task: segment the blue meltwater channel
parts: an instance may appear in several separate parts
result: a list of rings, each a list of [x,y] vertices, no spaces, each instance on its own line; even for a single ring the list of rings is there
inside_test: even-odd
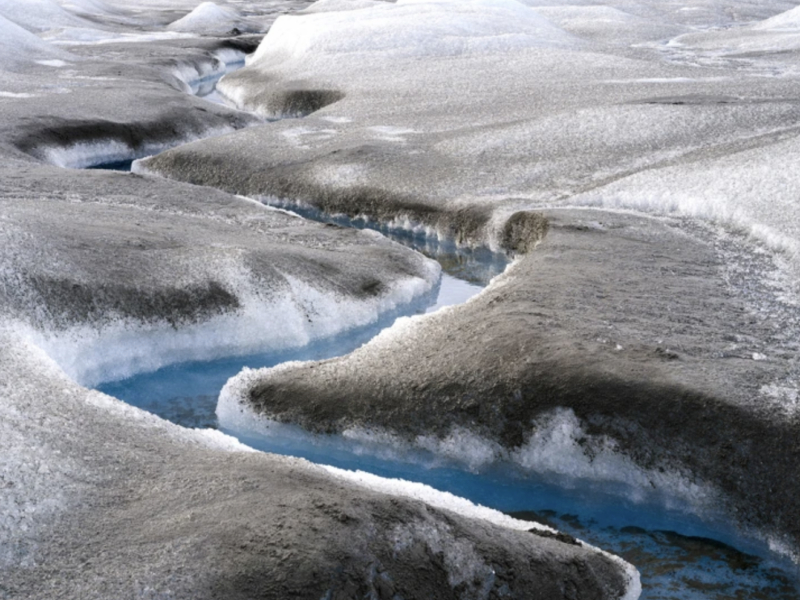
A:
[[[509,264],[507,257],[482,249],[462,249],[419,233],[390,230],[375,223],[328,216],[303,207],[288,207],[305,217],[357,228],[370,227],[441,262],[444,272],[440,286],[425,298],[373,324],[290,351],[176,364],[152,372],[98,385],[99,390],[185,427],[218,428],[258,450],[305,458],[316,463],[423,483],[527,520],[542,522],[618,555],[636,566],[641,574],[644,600],[797,600],[800,596],[796,566],[770,552],[766,544],[741,535],[721,518],[699,518],[691,512],[657,500],[634,501],[630,495],[599,482],[546,478],[501,461],[473,469],[430,452],[397,444],[391,440],[356,441],[339,436],[312,435],[296,427],[280,425],[236,429],[220,427],[215,413],[219,392],[228,379],[246,367],[261,368],[295,360],[318,360],[347,354],[371,339],[401,316],[429,312],[447,305],[463,303]],[[98,165],[94,167],[130,171],[130,162]],[[214,94],[210,79],[197,89],[197,95]]]
[[[719,520],[709,523],[681,509],[665,509],[663,502],[636,502],[596,482],[544,479],[507,463],[494,463],[474,471],[427,451],[378,442],[363,443],[338,436],[313,435],[293,426],[220,428],[215,412],[220,388],[244,367],[268,367],[292,360],[316,360],[343,355],[361,346],[401,315],[397,313],[385,316],[380,322],[291,351],[179,364],[99,386],[100,390],[185,427],[218,428],[258,450],[305,458],[316,463],[424,483],[521,518],[544,523],[625,558],[641,571],[644,599],[705,600],[753,599],[796,600],[800,594],[792,565],[782,562],[757,542],[738,536],[734,528]],[[463,251],[434,242],[414,243],[419,237],[405,234],[398,240],[437,258],[450,271],[477,281],[486,280],[505,259],[497,254],[481,265],[474,251]],[[428,312],[444,305],[462,303],[482,287],[445,272],[440,287],[421,303],[408,307],[405,314]]]

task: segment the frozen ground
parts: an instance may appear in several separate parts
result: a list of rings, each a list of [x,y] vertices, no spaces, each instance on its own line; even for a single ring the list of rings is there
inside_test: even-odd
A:
[[[515,597],[637,598],[638,574],[629,564],[592,547],[422,487],[318,468],[307,462],[254,453],[220,433],[180,428],[83,386],[156,368],[168,362],[294,347],[369,322],[428,293],[439,277],[439,265],[374,233],[312,223],[229,192],[139,174],[77,170],[94,164],[139,158],[180,143],[263,125],[260,117],[201,100],[190,93],[198,81],[217,74],[255,48],[260,40],[243,32],[266,29],[276,14],[302,8],[304,3],[218,2],[216,7],[172,0],[0,0],[0,598],[312,598],[393,597],[486,598],[492,593]]]

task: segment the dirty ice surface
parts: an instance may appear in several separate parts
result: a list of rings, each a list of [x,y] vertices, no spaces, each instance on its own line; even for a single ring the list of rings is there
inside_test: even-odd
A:
[[[527,207],[564,203],[686,215],[711,220],[747,232],[791,263],[800,255],[800,220],[796,90],[800,44],[800,14],[795,2],[727,3],[704,1],[688,7],[679,2],[608,2],[608,8],[549,1],[476,0],[448,1],[399,0],[395,5],[365,1],[321,0],[303,18],[281,18],[251,61],[253,67],[337,83],[355,97],[394,76],[386,61],[419,68],[422,85],[393,83],[388,90],[408,100],[410,113],[431,111],[438,103],[413,104],[420,86],[432,82],[455,57],[477,57],[483,76],[491,71],[493,57],[507,54],[524,58],[555,53],[589,59],[607,51],[612,60],[600,60],[594,93],[622,84],[639,88],[655,108],[652,114],[620,96],[617,113],[581,100],[563,121],[553,97],[534,99],[550,111],[522,123],[512,109],[500,128],[491,116],[466,114],[477,128],[447,137],[464,123],[457,110],[445,116],[437,151],[475,166],[514,145],[524,160],[501,172],[507,181],[485,180],[474,186],[477,168],[464,169],[463,177],[481,202],[514,197]],[[536,521],[550,523],[617,552],[640,566],[651,586],[643,598],[794,598],[798,592],[793,580],[758,557],[759,548],[733,549],[738,540],[713,541],[716,532],[674,514],[645,515],[607,498],[587,508],[558,488],[545,488],[538,505],[528,504],[530,489],[490,471],[488,481],[462,468],[417,468],[352,452],[315,448],[316,441],[288,436],[284,443],[301,447],[296,452],[351,468],[372,464],[382,474],[420,479]],[[70,44],[180,38],[194,33],[213,34],[260,29],[242,3],[156,0],[25,0],[0,0],[0,68],[10,74],[34,64],[58,71],[78,59],[69,52]],[[160,401],[145,407],[161,388],[198,399],[178,405],[169,418],[187,426],[213,426],[208,408],[217,401],[212,389],[245,363],[214,357],[218,362],[164,367],[152,381],[130,383],[142,399],[131,402],[158,412]],[[406,139],[385,132],[433,132],[432,120],[406,123],[395,103],[384,103],[395,120],[382,113],[370,126],[392,144]],[[706,105],[708,114],[691,134],[716,136],[713,151],[706,152],[685,135],[678,106]],[[671,68],[649,75],[630,51],[636,44],[648,56],[662,56]],[[97,14],[123,22],[149,24],[149,29],[129,34],[97,24]],[[474,291],[470,284],[447,278],[447,288],[461,301]],[[360,343],[364,319],[355,319],[349,326],[350,345]],[[27,93],[17,82],[12,90],[0,90],[0,100],[24,98]],[[70,374],[87,382],[101,375],[86,375],[85,365],[74,364]],[[365,126],[348,114],[337,122],[344,129]],[[231,86],[225,93],[245,104],[246,90]],[[308,359],[342,352],[318,345]],[[738,78],[753,82],[752,93],[730,83]],[[57,349],[68,366],[72,340]],[[568,176],[585,166],[598,179]],[[596,156],[622,157],[615,170]],[[185,374],[194,371],[199,381],[197,388],[186,385]],[[172,353],[148,365],[151,369],[176,359]],[[261,357],[262,364],[304,356]],[[608,131],[618,132],[620,144],[606,144]],[[640,74],[615,73],[614,61]],[[609,36],[600,23],[610,23],[621,35]],[[106,390],[125,398],[124,384]],[[654,148],[658,151],[640,160],[641,148]],[[531,189],[545,189],[553,194],[536,195]],[[753,126],[740,124],[754,113]],[[631,42],[621,51],[619,39]]]
[[[735,3],[735,8],[711,0],[690,6],[677,2],[608,2],[601,6],[550,1],[479,0],[449,1],[401,0],[395,3],[351,3],[344,0],[324,0],[301,15],[278,18],[244,71],[221,83],[222,92],[241,106],[273,115],[270,103],[259,90],[264,83],[288,90],[301,80],[318,89],[337,90],[345,97],[319,112],[320,119],[305,126],[312,133],[328,115],[324,135],[304,137],[306,155],[318,157],[317,172],[323,172],[330,149],[348,140],[374,144],[398,161],[366,156],[346,166],[360,169],[359,184],[415,193],[439,204],[456,198],[464,204],[533,208],[540,206],[597,206],[703,218],[747,233],[788,258],[800,276],[800,221],[798,156],[796,88],[800,50],[797,3],[788,1]],[[276,136],[269,149],[302,154]],[[380,129],[407,132],[393,137],[394,149],[376,131]],[[421,157],[441,156],[441,167]],[[403,98],[402,111],[392,99]]]

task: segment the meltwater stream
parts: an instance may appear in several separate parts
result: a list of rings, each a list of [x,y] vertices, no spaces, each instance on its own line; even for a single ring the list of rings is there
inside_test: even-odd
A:
[[[246,366],[252,368],[276,365],[289,360],[315,360],[346,354],[370,339],[399,315],[393,313],[375,324],[287,352],[179,364],[99,386],[100,390],[182,426],[218,428],[250,446],[263,451],[304,458],[316,463],[423,483],[522,518],[542,522],[623,557],[640,569],[644,589],[642,599],[707,600],[749,599],[794,600],[800,597],[790,566],[776,562],[762,545],[738,537],[735,531],[723,523],[708,524],[686,512],[665,509],[662,505],[638,504],[595,486],[573,481],[545,481],[508,464],[494,465],[475,473],[430,452],[403,447],[373,439],[366,440],[310,434],[296,427],[283,425],[221,427],[215,414],[218,393],[227,380]],[[440,288],[428,298],[428,308],[417,305],[407,308],[411,313],[434,310],[440,306],[462,302],[481,290],[480,286],[460,280],[445,272]],[[457,273],[485,274],[492,271],[491,265],[477,266],[474,253],[445,253],[439,244],[434,244],[440,261]]]
[[[634,502],[588,482],[544,480],[505,463],[474,472],[434,454],[372,439],[367,441],[309,434],[295,427],[282,425],[221,428],[215,413],[219,391],[228,379],[246,367],[269,367],[291,360],[316,360],[347,354],[393,323],[400,313],[385,315],[379,322],[290,351],[177,364],[122,380],[103,383],[97,389],[185,427],[218,428],[256,449],[305,458],[316,463],[424,483],[521,518],[543,522],[625,558],[641,571],[644,600],[715,600],[744,599],[797,600],[800,596],[795,567],[779,562],[763,545],[741,537],[725,523],[706,523],[690,513]],[[304,206],[286,207],[307,218],[353,227],[370,227],[439,261],[444,270],[441,285],[427,297],[404,309],[404,315],[429,312],[446,305],[463,303],[509,264],[507,258],[484,249],[463,249],[430,237],[423,232],[410,233],[362,220],[328,216]],[[220,75],[197,82],[195,93],[217,102],[213,87]],[[130,171],[130,161],[97,165],[93,167]]]

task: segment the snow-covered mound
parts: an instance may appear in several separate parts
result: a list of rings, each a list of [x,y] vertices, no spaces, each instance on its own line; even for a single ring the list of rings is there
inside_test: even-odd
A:
[[[762,30],[800,30],[800,6],[792,9],[765,20],[753,26],[753,29]]]
[[[748,53],[757,53],[761,55],[774,55],[775,64],[769,71],[774,74],[778,73],[785,74],[796,73],[798,61],[794,58],[787,60],[786,54],[800,51],[800,5],[764,20],[754,20],[746,27],[735,27],[723,30],[700,30],[677,37],[667,45],[684,52],[688,51],[710,53],[717,56],[729,55],[734,57]]]
[[[212,2],[203,2],[188,14],[168,25],[167,29],[177,32],[211,34],[225,34],[234,29],[242,31],[252,31],[260,29],[243,19],[237,10],[231,7],[220,6]]]
[[[70,13],[51,0],[0,0],[0,15],[29,31],[44,31],[61,27],[86,27],[88,22]]]
[[[510,52],[526,48],[576,45],[578,41],[533,10],[514,0],[399,0],[396,4],[376,3],[368,7],[353,10],[352,5],[344,4],[349,10],[332,10],[341,3],[328,0],[321,5],[323,12],[316,12],[314,4],[303,17],[284,16],[277,20],[256,53],[254,61],[272,65],[276,59],[295,63],[311,60],[337,60],[340,55],[383,53],[400,57],[428,57]]]
[[[13,71],[19,69],[22,65],[30,64],[38,60],[69,57],[68,54],[54,47],[45,41],[0,14],[0,70]]]

